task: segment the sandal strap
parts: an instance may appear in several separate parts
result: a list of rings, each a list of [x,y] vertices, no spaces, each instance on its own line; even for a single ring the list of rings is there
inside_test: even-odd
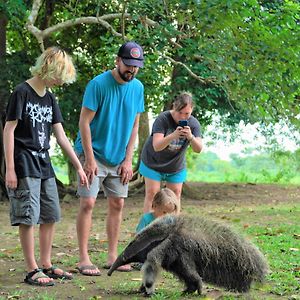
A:
[[[43,271],[44,272],[48,272],[46,273],[50,272],[54,274],[55,274],[55,270],[60,268],[56,267],[58,266],[52,265],[51,267],[47,268],[43,268],[42,272]]]
[[[26,278],[31,278],[32,280],[32,277],[36,274],[34,281],[35,280],[41,278],[50,278],[45,274],[43,273],[42,269],[38,268],[35,269],[27,274]]]
[[[43,268],[43,273],[49,277],[55,279],[73,279],[73,276],[70,274],[69,274],[62,269],[54,265],[50,266],[52,267],[47,268]],[[60,270],[57,274],[56,270]]]

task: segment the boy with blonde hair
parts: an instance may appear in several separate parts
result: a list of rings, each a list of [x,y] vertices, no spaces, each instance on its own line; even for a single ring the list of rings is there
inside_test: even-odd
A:
[[[4,131],[4,145],[6,168],[6,174],[5,181],[10,202],[10,218],[12,226],[19,226],[19,232],[20,240],[28,273],[24,281],[31,285],[47,286],[54,285],[53,279],[72,279],[72,275],[51,264],[51,252],[54,233],[54,224],[60,220],[60,207],[54,171],[51,164],[49,153],[51,132],[52,130],[58,143],[68,156],[78,173],[81,184],[88,186],[88,181],[84,171],[66,135],[62,126],[63,119],[58,105],[53,94],[46,89],[75,81],[76,73],[71,57],[63,50],[56,47],[50,47],[43,52],[37,60],[35,66],[30,69],[33,77],[18,85],[10,97],[7,109],[7,116]],[[39,268],[35,258],[34,249],[34,227],[39,223],[39,240],[41,269]]]

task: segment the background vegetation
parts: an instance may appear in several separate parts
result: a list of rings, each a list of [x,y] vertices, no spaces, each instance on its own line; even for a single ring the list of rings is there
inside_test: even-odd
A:
[[[214,152],[205,152],[200,155],[195,155],[191,152],[187,155],[188,161],[188,174],[187,181],[196,182],[217,182],[222,183],[226,182],[247,183],[270,183],[287,184],[300,185],[300,153],[299,150],[292,153],[288,151],[284,152],[275,152],[271,154],[267,153],[251,156],[241,157],[235,154],[231,155],[231,160],[221,160]],[[56,175],[63,183],[68,184],[69,180],[67,172],[67,165],[61,161],[59,157],[55,156],[51,158],[54,163]]]
[[[299,150],[293,153],[288,151],[284,152],[264,153],[253,156],[241,157],[235,154],[230,155],[231,161],[220,160],[215,153],[210,152],[202,153],[199,157],[195,157],[192,153],[189,157],[189,164],[188,181],[219,182],[268,183],[293,184],[300,184],[300,154]]]
[[[193,93],[196,101],[195,116],[199,119],[205,134],[217,139],[217,130],[206,130],[216,115],[220,117],[218,130],[229,131],[232,135],[239,134],[237,126],[241,120],[246,124],[258,123],[268,142],[276,151],[244,158],[239,155],[232,156],[230,161],[221,161],[212,153],[203,153],[197,157],[192,154],[188,155],[189,181],[273,182],[299,184],[299,150],[293,153],[285,151],[285,145],[279,143],[272,127],[279,122],[284,124],[294,133],[300,130],[300,73],[299,69],[300,53],[300,4],[298,0],[142,0],[138,1],[120,0],[1,0],[0,5],[0,111],[1,116],[0,133],[0,199],[5,200],[3,139],[2,132],[6,106],[10,93],[16,85],[30,76],[29,69],[43,48],[52,45],[60,46],[72,54],[78,71],[78,79],[76,83],[55,90],[65,121],[64,127],[71,141],[76,137],[80,107],[85,86],[92,77],[114,67],[114,58],[120,45],[126,40],[136,40],[144,47],[146,60],[144,69],[140,70],[138,77],[145,85],[146,110],[156,114],[168,107],[174,95],[181,90],[187,90]],[[266,285],[254,287],[248,296],[221,292],[222,299],[299,299],[299,197],[299,189],[292,187],[285,189],[278,198],[278,192],[271,194],[264,185],[262,194],[254,193],[254,185],[250,185],[250,194],[247,199],[244,189],[232,202],[228,200],[230,193],[236,193],[235,186],[230,186],[226,192],[216,195],[216,191],[221,185],[214,185],[210,193],[203,193],[203,187],[195,192],[206,201],[185,202],[185,212],[191,214],[204,214],[224,220],[252,238],[268,258],[272,271],[268,277]],[[135,292],[141,282],[135,280],[136,274],[117,274],[114,282],[103,276],[96,281],[80,276],[68,283],[59,282],[53,290],[42,290],[19,284],[24,274],[24,262],[17,236],[17,231],[13,232],[8,224],[8,203],[0,203],[2,225],[0,257],[0,299],[67,299],[73,293],[75,299],[107,299],[111,298],[138,299]],[[72,267],[76,265],[78,253],[74,221],[78,208],[74,203],[63,203],[64,220],[58,227],[54,250],[57,263]],[[96,231],[92,233],[91,246],[93,261],[100,266],[105,260],[106,246],[104,224],[106,208],[103,201],[97,201]],[[132,199],[132,208],[128,202],[120,246],[127,244],[142,210],[143,196],[137,200]],[[164,274],[155,299],[181,299],[179,283],[169,274]],[[138,154],[149,132],[148,114],[143,114],[140,126],[139,143],[135,160],[138,165]],[[67,160],[59,155],[54,160],[58,174],[62,174],[64,183],[75,177],[70,168],[60,165]],[[211,200],[218,201],[225,200],[215,205]],[[269,199],[263,203],[263,195]]]
[[[145,48],[145,69],[140,69],[139,78],[145,85],[146,109],[156,114],[167,107],[175,94],[182,90],[187,90],[193,93],[196,102],[195,115],[205,130],[216,114],[220,116],[219,127],[225,131],[236,132],[236,126],[242,120],[246,123],[261,123],[261,129],[271,144],[277,144],[272,131],[266,129],[268,125],[283,122],[294,132],[299,130],[300,123],[299,116],[300,74],[299,69],[300,47],[299,41],[300,31],[299,21],[300,3],[295,0],[238,0],[226,1],[218,0],[208,1],[186,0],[164,1],[149,0],[145,1],[118,1],[90,0],[86,1],[68,0],[9,0],[0,2],[0,68],[7,71],[0,73],[0,110],[3,119],[8,96],[16,84],[30,76],[28,70],[42,49],[50,45],[58,45],[70,52],[73,56],[78,70],[78,79],[76,83],[55,90],[65,119],[65,129],[71,140],[75,139],[78,128],[78,120],[82,96],[87,82],[94,76],[114,66],[114,59],[118,48],[126,40],[136,40]],[[141,122],[138,154],[149,132],[147,114],[143,114]],[[4,172],[3,149],[0,149],[0,183],[4,191],[3,180]],[[69,168],[68,176],[73,180],[74,176]],[[2,142],[2,128],[0,129],[0,139]]]

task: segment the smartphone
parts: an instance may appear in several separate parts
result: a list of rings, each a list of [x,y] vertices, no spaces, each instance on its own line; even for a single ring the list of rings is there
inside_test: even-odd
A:
[[[179,124],[178,122],[179,126],[183,127],[188,125],[188,124],[187,120],[179,120]]]

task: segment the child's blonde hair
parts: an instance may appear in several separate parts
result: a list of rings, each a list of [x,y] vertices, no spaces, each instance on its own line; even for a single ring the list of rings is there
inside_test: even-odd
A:
[[[64,83],[73,83],[76,79],[76,71],[71,58],[65,51],[57,47],[49,47],[37,58],[35,66],[30,68],[31,74],[34,76],[38,76],[43,79],[50,80],[60,80]]]
[[[174,208],[173,212],[176,214],[180,213],[179,212],[179,201],[176,195],[171,189],[167,188],[164,188],[155,194],[152,204],[152,207],[171,204],[175,207]]]

